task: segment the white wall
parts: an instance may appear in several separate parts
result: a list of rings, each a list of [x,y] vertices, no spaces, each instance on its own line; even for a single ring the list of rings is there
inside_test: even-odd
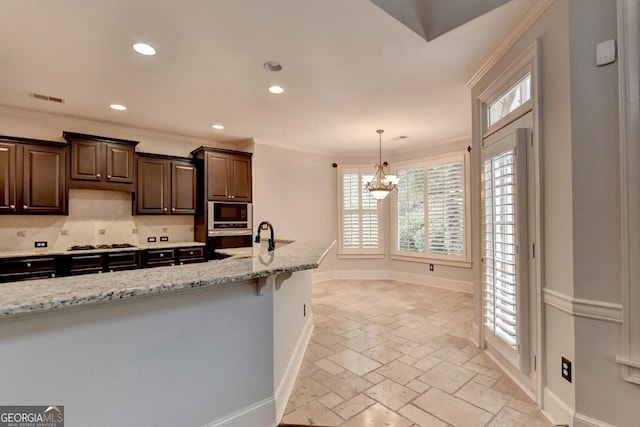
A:
[[[336,171],[332,166],[332,157],[260,144],[257,140],[253,149],[253,186],[254,230],[261,221],[270,221],[275,229],[275,238],[310,241],[329,241],[337,239]],[[320,267],[320,271],[332,270],[335,258],[335,249],[332,250]]]

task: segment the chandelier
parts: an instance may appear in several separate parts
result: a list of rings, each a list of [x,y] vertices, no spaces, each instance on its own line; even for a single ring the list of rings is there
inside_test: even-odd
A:
[[[396,189],[399,181],[398,177],[394,175],[385,175],[384,170],[386,163],[382,163],[381,148],[381,136],[384,131],[380,129],[376,131],[379,135],[379,163],[375,165],[376,172],[366,184],[366,189],[379,201],[383,199],[392,191]]]

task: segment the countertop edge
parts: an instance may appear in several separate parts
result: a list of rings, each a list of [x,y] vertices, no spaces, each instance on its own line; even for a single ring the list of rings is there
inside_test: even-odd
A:
[[[10,290],[24,290],[24,303],[9,303],[3,300],[11,297],[10,292],[0,296],[0,320],[25,315],[49,312],[62,309],[174,292],[194,288],[222,286],[280,274],[318,268],[331,248],[335,245],[335,240],[329,244],[308,244],[300,242],[282,247],[273,252],[277,260],[272,267],[255,257],[217,261],[210,261],[209,269],[207,263],[168,267],[79,276],[72,278],[43,279],[34,281],[5,283],[0,286]],[[94,282],[109,282],[109,278],[114,278],[114,289],[92,290],[86,291],[83,286],[78,284],[83,278],[90,281],[93,275]],[[137,280],[144,280],[146,275],[153,284],[146,286],[116,286],[120,283]],[[189,278],[187,273],[196,272],[195,277],[201,269],[204,277]],[[305,250],[311,252],[302,260],[299,252]],[[66,293],[59,292],[64,290],[64,285],[68,288]],[[230,272],[224,274],[225,266]],[[20,297],[19,292],[13,297]],[[165,282],[163,271],[167,277]]]

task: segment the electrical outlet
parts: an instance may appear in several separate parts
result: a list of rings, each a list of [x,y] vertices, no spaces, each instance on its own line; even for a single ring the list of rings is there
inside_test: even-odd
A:
[[[98,234],[101,235],[106,235],[106,230],[104,229],[98,229]]]
[[[167,242],[169,241],[169,237],[167,236],[161,236],[160,239],[161,242]]]
[[[138,234],[138,229],[136,228],[132,228],[132,234]]]
[[[303,317],[306,317],[306,304],[304,304],[303,307]]]
[[[37,248],[46,248],[48,246],[48,242],[46,241],[38,241],[34,242],[34,247]]]
[[[562,377],[570,383],[572,382],[572,362],[567,359],[563,356],[561,360],[562,362]]]
[[[60,231],[60,235],[63,236],[68,236],[69,232],[67,229],[61,229]]]
[[[157,241],[156,237],[147,237],[147,242],[150,243],[155,243]]]
[[[17,237],[26,237],[26,231],[22,230],[18,231],[17,232]]]
[[[165,227],[163,229],[162,227],[162,232],[164,233],[168,233],[168,229],[169,228]]]
[[[429,271],[432,272],[434,271],[434,264],[429,264]]]

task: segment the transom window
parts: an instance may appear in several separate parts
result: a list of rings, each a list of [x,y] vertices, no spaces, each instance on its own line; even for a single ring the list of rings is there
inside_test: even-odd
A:
[[[526,103],[531,100],[531,73],[529,73],[503,94],[495,101],[488,106],[487,126],[491,127],[505,117]]]

